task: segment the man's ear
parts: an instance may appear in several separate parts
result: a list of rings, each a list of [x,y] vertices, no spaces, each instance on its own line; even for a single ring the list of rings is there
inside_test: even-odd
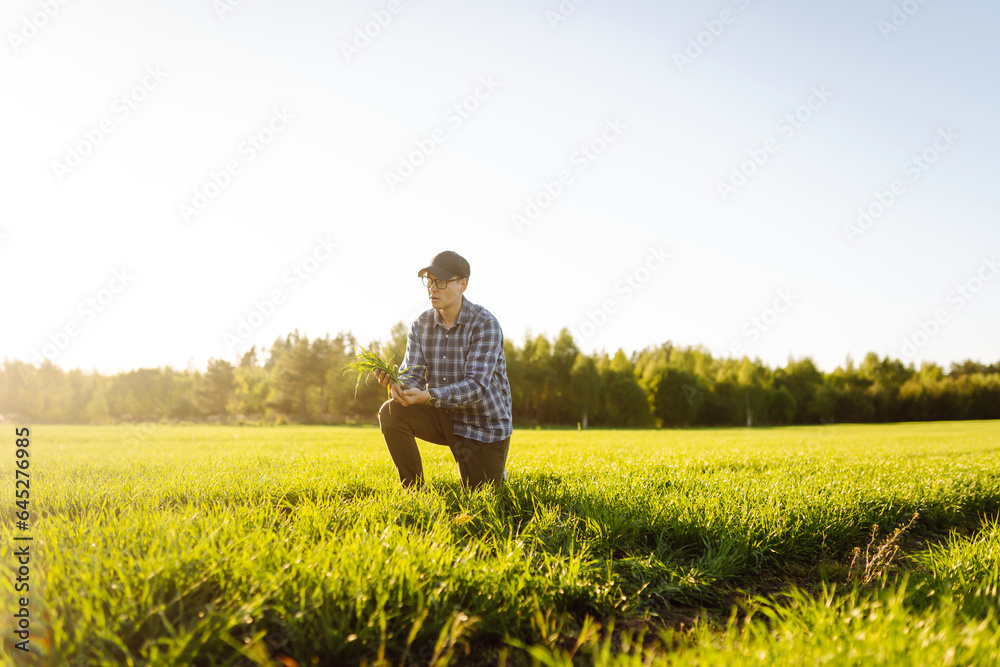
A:
[[[462,278],[460,282],[459,283],[461,289],[461,293],[465,291],[468,285],[468,278]]]

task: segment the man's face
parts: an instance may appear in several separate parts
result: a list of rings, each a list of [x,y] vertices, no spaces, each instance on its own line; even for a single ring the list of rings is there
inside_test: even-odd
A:
[[[432,308],[439,310],[446,309],[455,304],[461,302],[461,296],[467,285],[467,279],[455,277],[447,282],[443,288],[439,286],[439,278],[428,272],[426,275],[428,284],[427,289]]]

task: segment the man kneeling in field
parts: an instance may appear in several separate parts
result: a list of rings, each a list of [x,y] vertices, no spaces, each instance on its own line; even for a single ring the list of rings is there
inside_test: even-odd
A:
[[[394,384],[384,372],[376,371],[375,376],[383,387],[389,387],[391,398],[382,405],[378,417],[387,447],[404,486],[423,485],[422,462],[415,438],[450,447],[460,472],[463,488],[469,491],[489,483],[498,491],[505,477],[505,465],[512,431],[510,387],[506,373],[502,330],[494,316],[486,310],[464,298],[470,273],[469,263],[455,252],[445,251],[435,256],[430,265],[418,272],[428,290],[431,307],[414,321],[409,331],[400,384]]]

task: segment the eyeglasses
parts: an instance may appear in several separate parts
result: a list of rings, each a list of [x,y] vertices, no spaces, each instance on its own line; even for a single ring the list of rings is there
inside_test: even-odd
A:
[[[425,275],[422,278],[423,285],[428,288],[433,284],[440,290],[447,289],[448,283],[461,280],[461,277],[456,277],[448,280],[432,279]]]

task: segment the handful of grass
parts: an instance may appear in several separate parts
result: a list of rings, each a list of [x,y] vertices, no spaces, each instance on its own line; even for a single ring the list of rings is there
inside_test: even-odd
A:
[[[386,356],[384,347],[377,353],[373,350],[367,350],[359,344],[355,351],[354,361],[345,366],[345,371],[356,371],[358,375],[355,391],[356,396],[362,377],[370,377],[376,370],[382,371],[388,375],[393,383],[400,384],[400,376],[412,367],[397,367],[392,358]],[[387,387],[387,393],[391,398],[391,390]]]

